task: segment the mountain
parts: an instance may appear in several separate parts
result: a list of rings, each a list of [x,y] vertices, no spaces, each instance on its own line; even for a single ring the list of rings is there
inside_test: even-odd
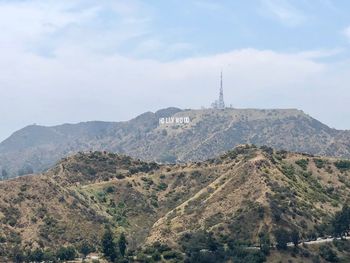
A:
[[[242,258],[233,262],[263,262],[265,257],[254,251],[241,250],[237,252],[239,246],[253,246],[261,243],[261,232],[273,243],[277,242],[276,232],[290,233],[292,231],[299,233],[302,240],[310,239],[314,237],[329,235],[329,227],[335,213],[350,201],[350,161],[273,150],[268,147],[245,146],[237,147],[221,156],[201,162],[191,162],[184,164],[158,164],[154,162],[145,162],[125,156],[104,152],[81,153],[63,159],[53,168],[41,175],[30,175],[0,182],[0,258],[11,257],[13,251],[19,248],[23,250],[33,250],[37,248],[57,249],[61,246],[73,245],[78,248],[82,242],[88,242],[100,250],[99,241],[107,224],[117,233],[126,232],[129,252],[138,251],[136,257],[148,257],[149,253],[168,251],[166,255],[170,256],[169,248],[179,258],[195,256],[188,251],[199,253],[210,253],[220,247],[227,247],[230,252],[229,257]],[[318,246],[305,246],[291,253],[272,250],[267,256],[268,262],[279,262],[277,258],[299,260],[296,262],[313,262],[319,253],[322,257],[319,262],[324,262],[325,255]],[[346,243],[339,242],[326,246],[345,262],[350,259]],[[199,244],[197,240],[201,240],[200,245],[211,244],[207,249],[193,250]],[[206,237],[204,231],[209,231],[210,235]]]
[[[234,109],[216,110],[212,109],[196,110],[182,110],[175,108],[168,108],[155,113],[147,112],[129,121],[112,123],[108,122],[90,122],[75,124],[67,124],[51,127],[33,125],[18,131],[0,144],[0,167],[3,177],[10,177],[44,171],[53,165],[60,159],[66,156],[72,155],[80,151],[99,150],[124,154],[147,161],[172,162],[202,161],[221,154],[235,146],[246,143],[260,145],[266,145],[274,148],[326,156],[343,157],[350,157],[350,131],[341,131],[330,128],[300,111],[292,109],[277,110]],[[190,117],[190,123],[173,125],[159,125],[159,119],[165,117]]]

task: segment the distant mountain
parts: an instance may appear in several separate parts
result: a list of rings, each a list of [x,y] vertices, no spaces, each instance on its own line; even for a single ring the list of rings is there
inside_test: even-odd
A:
[[[343,161],[331,158],[322,158],[276,150],[266,147],[240,146],[219,157],[203,162],[169,165],[143,162],[129,157],[100,152],[82,153],[64,159],[44,174],[26,176],[0,182],[0,262],[9,262],[16,252],[34,250],[38,248],[56,251],[60,246],[74,245],[77,249],[84,243],[91,244],[96,250],[101,251],[100,242],[105,226],[111,226],[116,235],[125,232],[128,240],[128,248],[131,254],[128,262],[147,262],[140,258],[149,258],[159,252],[158,258],[175,256],[180,258],[198,256],[203,252],[207,259],[212,252],[217,260],[207,262],[227,262],[218,257],[225,253],[227,259],[234,258],[233,262],[263,262],[266,255],[268,262],[278,262],[283,256],[283,262],[314,262],[316,255],[326,256],[317,245],[311,247],[305,246],[281,254],[275,249],[263,256],[258,250],[237,250],[241,247],[258,246],[263,240],[276,244],[279,231],[287,236],[282,237],[285,242],[292,241],[288,233],[297,232],[302,241],[332,234],[331,222],[333,217],[349,200],[349,189],[350,161]],[[336,257],[344,257],[341,262],[348,262],[350,255],[347,244],[340,244],[330,250],[339,249]],[[203,231],[212,233],[207,238]],[[184,262],[180,259],[170,262]],[[192,260],[186,262],[204,262]],[[226,247],[225,251],[217,249]],[[316,262],[327,262],[320,259]]]
[[[55,164],[60,158],[74,154],[80,151],[98,150],[125,154],[148,161],[169,162],[180,162],[204,160],[225,152],[235,146],[245,143],[270,146],[275,148],[326,156],[345,157],[350,157],[350,132],[332,129],[298,110],[292,109],[267,110],[247,109],[234,109],[216,110],[212,109],[196,110],[182,110],[175,108],[168,108],[155,113],[147,112],[129,121],[123,122],[90,122],[75,124],[67,124],[51,127],[32,125],[18,131],[0,144],[0,167],[3,177],[9,177],[43,171]],[[159,125],[159,119],[168,117],[189,117],[191,122],[187,124],[179,124]]]

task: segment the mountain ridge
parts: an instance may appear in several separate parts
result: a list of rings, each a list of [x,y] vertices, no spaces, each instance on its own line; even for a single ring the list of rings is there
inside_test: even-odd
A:
[[[343,131],[330,128],[301,111],[296,109],[234,109],[216,110],[212,109],[192,110],[183,110],[176,108],[167,108],[154,113],[146,112],[129,121],[119,122],[103,122],[97,121],[59,125],[50,127],[40,126],[29,126],[16,132],[0,144],[0,168],[5,170],[9,177],[32,172],[40,172],[47,169],[64,156],[75,154],[79,151],[99,150],[119,153],[149,161],[155,160],[159,162],[173,162],[200,161],[223,153],[231,148],[241,144],[267,145],[277,149],[281,149],[327,156],[350,157],[350,131]],[[191,123],[182,125],[159,125],[159,118],[165,117],[190,117]]]

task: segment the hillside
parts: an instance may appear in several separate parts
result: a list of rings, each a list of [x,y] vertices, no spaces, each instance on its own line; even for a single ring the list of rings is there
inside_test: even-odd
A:
[[[206,161],[183,164],[163,165],[145,162],[128,157],[105,152],[80,153],[62,160],[53,168],[41,175],[31,175],[0,182],[0,255],[5,255],[18,246],[24,249],[33,249],[38,247],[56,249],[60,246],[72,244],[77,246],[85,240],[98,247],[96,240],[100,240],[105,225],[112,226],[116,234],[126,232],[129,250],[152,245],[157,243],[166,244],[172,249],[181,251],[192,233],[199,233],[204,230],[210,232],[220,244],[230,244],[234,241],[249,246],[259,244],[259,232],[270,236],[271,241],[275,241],[274,234],[277,229],[298,231],[303,240],[325,235],[328,224],[336,211],[348,202],[350,195],[349,188],[350,162],[334,159],[273,150],[267,147],[240,146],[219,157]],[[303,262],[311,262],[311,258],[302,258]]]
[[[0,168],[3,172],[0,176],[7,178],[20,175],[40,172],[49,168],[60,159],[78,152],[91,150],[106,151],[124,154],[147,161],[172,162],[202,161],[220,154],[240,144],[266,145],[274,148],[326,156],[343,157],[350,157],[350,132],[332,129],[298,110],[270,110],[236,109],[215,110],[211,109],[199,110],[182,110],[174,108],[170,108],[154,113],[148,112],[126,122],[111,123],[105,122],[91,122],[75,124],[68,124],[52,127],[30,126],[16,132],[0,144]],[[192,123],[184,125],[171,125],[159,126],[159,118],[168,116],[181,117],[190,117]]]

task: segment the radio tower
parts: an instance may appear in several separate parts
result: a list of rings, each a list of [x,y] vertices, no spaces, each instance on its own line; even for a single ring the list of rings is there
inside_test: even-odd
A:
[[[220,83],[220,92],[219,99],[217,107],[219,109],[225,109],[224,97],[223,92],[223,79],[222,72],[221,70]]]
[[[223,76],[222,71],[221,69],[220,82],[220,88],[219,99],[212,103],[212,107],[215,109],[219,109],[221,110],[225,109],[224,97],[223,92]]]

